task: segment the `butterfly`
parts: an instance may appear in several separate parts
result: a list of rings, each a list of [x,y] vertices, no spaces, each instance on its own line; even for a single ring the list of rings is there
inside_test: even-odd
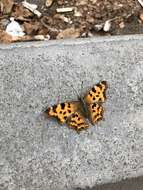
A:
[[[103,114],[104,110],[102,106],[106,99],[106,95],[107,83],[106,81],[101,81],[94,86],[82,97],[77,97],[80,99],[77,101],[75,101],[60,103],[47,108],[45,112],[49,117],[53,117],[57,118],[60,123],[63,124],[67,123],[67,125],[71,128],[75,129],[78,132],[84,129],[90,128],[89,127],[89,123],[88,125],[87,119],[94,125],[95,123],[103,118]]]

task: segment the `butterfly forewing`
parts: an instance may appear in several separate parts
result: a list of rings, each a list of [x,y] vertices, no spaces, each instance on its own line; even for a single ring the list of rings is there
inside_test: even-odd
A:
[[[96,102],[100,103],[99,102],[103,103],[105,101],[106,97],[105,92],[107,88],[107,83],[106,81],[102,81],[97,84],[85,95],[84,100],[87,104],[93,103]]]
[[[46,110],[46,114],[47,112],[48,116],[55,117],[61,122],[59,123],[65,123],[68,117],[71,117],[69,116],[76,112],[79,106],[79,102],[77,101],[73,102],[71,102],[61,103],[50,107]]]

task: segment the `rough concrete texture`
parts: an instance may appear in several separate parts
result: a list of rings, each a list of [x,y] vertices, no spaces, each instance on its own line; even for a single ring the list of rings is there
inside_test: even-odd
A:
[[[31,43],[0,46],[0,190],[61,190],[96,189],[96,186],[108,183],[119,181],[123,179],[135,177],[143,175],[143,36],[124,36],[124,37],[85,39],[70,41],[64,41],[41,43]],[[43,109],[49,105],[69,100],[77,100],[77,96],[71,86],[72,85],[80,94],[84,94],[86,90],[100,80],[106,80],[109,87],[107,91],[107,100],[104,106],[105,109],[104,120],[79,134],[65,126],[60,126],[55,120],[47,119],[41,114]]]

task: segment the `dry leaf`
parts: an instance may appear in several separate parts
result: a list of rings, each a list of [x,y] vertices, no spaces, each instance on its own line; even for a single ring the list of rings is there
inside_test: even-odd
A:
[[[80,35],[80,30],[78,29],[73,28],[69,28],[67,29],[66,29],[59,33],[56,38],[59,39],[73,38],[78,38]]]
[[[41,41],[45,40],[45,37],[42,35],[37,35],[33,36],[27,35],[21,37],[17,36],[13,36],[13,37],[5,32],[5,31],[0,30],[0,43],[9,43],[18,42],[33,41]]]
[[[1,30],[0,31],[0,43],[11,43],[12,41],[12,36],[6,33],[5,31]]]
[[[54,0],[46,0],[46,4],[45,2],[46,7],[50,7],[52,4]]]
[[[9,19],[3,18],[5,19],[0,19],[0,29],[5,30],[6,26],[10,23]]]
[[[24,35],[26,36],[18,37],[13,37],[11,42],[20,42],[33,41],[41,41],[45,40],[44,36],[42,35],[34,35],[36,36]]]
[[[11,11],[14,4],[14,1],[12,0],[1,0],[1,6],[3,6],[3,14],[9,14]]]
[[[12,16],[16,18],[22,17],[20,18],[29,18],[30,16],[30,18],[34,16],[34,14],[30,11],[22,6],[23,5],[17,4],[19,5],[14,5],[14,8],[12,9],[14,9],[11,15]]]
[[[31,23],[26,22],[25,21],[23,25],[24,27],[24,31],[27,32],[25,33],[29,35],[33,35],[37,34],[37,33],[40,28],[40,23],[35,21],[36,22],[29,22]]]
[[[71,23],[71,19],[67,17],[63,16],[65,15],[60,14],[56,14],[55,13],[54,18],[62,20],[67,23]]]

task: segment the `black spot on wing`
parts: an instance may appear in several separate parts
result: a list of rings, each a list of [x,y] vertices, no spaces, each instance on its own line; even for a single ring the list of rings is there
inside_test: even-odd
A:
[[[57,110],[57,105],[55,105],[53,106],[53,110],[56,114],[57,113],[56,108]]]
[[[93,104],[92,107],[93,110],[96,106],[96,104]]]
[[[82,122],[83,123],[79,123],[78,126],[85,124]]]
[[[100,84],[95,85],[100,88],[101,89],[102,89],[102,85]]]
[[[97,107],[98,112],[100,109],[100,107]]]
[[[93,86],[92,90],[95,94],[96,92],[96,90]]]
[[[76,121],[75,120],[71,120],[73,121],[71,122],[76,124]]]
[[[74,114],[74,117],[78,117],[78,114]]]
[[[107,82],[106,81],[102,81],[101,84],[105,84],[103,85],[107,86]]]
[[[65,103],[61,103],[61,109],[64,109],[65,107]]]
[[[64,118],[66,121],[67,117],[67,116],[65,116]]]

